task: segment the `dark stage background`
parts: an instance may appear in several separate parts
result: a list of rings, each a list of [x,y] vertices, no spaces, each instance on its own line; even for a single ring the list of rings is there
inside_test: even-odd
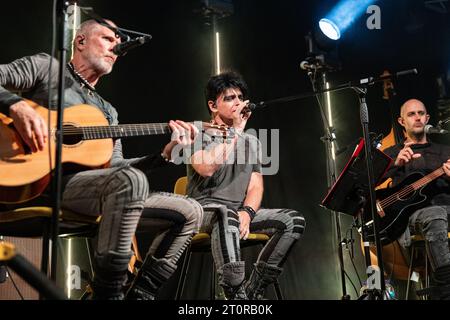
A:
[[[152,34],[153,38],[149,44],[134,50],[118,61],[112,74],[104,77],[98,85],[98,91],[118,109],[121,123],[162,122],[170,119],[197,120],[208,118],[203,96],[203,87],[213,70],[212,53],[212,30],[193,9],[201,1],[113,1],[80,1],[83,6],[92,6],[97,13],[113,20],[122,27]],[[288,207],[297,209],[305,215],[307,223],[306,233],[293,249],[280,280],[283,293],[287,299],[339,299],[342,295],[332,214],[318,205],[327,192],[325,150],[322,140],[323,130],[318,106],[314,97],[275,105],[253,114],[248,126],[252,128],[280,129],[280,163],[278,175],[265,177],[265,193],[263,205],[267,207]],[[425,7],[423,0],[384,0],[377,3],[381,9],[381,30],[367,30],[366,25],[367,14],[356,20],[343,36],[339,50],[343,70],[330,74],[331,85],[354,79],[380,75],[386,67],[393,72],[417,67],[420,75],[403,78],[395,83],[397,91],[397,105],[412,97],[423,99],[430,111],[433,124],[449,115],[437,108],[439,96],[436,78],[447,73],[450,56],[449,13],[439,13]],[[232,68],[242,73],[249,84],[251,100],[255,102],[311,91],[307,74],[299,68],[299,63],[306,57],[307,49],[304,36],[338,1],[304,1],[234,0],[234,15],[219,20],[223,68]],[[51,52],[51,0],[21,2],[4,1],[1,5],[0,33],[2,37],[0,63],[7,63],[18,57],[43,51]],[[338,145],[343,148],[362,135],[359,119],[358,97],[351,91],[331,94]],[[188,277],[184,298],[207,298],[211,264],[210,255],[194,255]],[[383,93],[381,83],[369,88],[368,101],[372,131],[386,135],[391,127],[388,105],[382,98]],[[125,142],[125,155],[132,157],[159,150],[169,138],[165,137],[131,138]],[[179,166],[157,170],[150,182],[153,190],[171,191],[177,178],[185,174],[185,167]],[[356,270],[364,280],[364,263],[357,236],[354,248]],[[346,271],[358,290],[360,286],[347,249],[344,253]],[[173,298],[174,278],[161,292],[161,298]],[[337,164],[339,173],[350,154],[351,149],[338,156]],[[245,256],[249,266],[258,254],[255,249],[245,249]],[[351,217],[342,215],[343,236],[351,224]],[[355,299],[357,294],[347,279],[347,291]],[[148,238],[140,237],[141,248],[145,251]]]

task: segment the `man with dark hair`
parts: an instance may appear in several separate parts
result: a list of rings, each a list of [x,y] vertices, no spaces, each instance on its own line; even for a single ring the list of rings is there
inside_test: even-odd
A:
[[[260,146],[257,137],[243,132],[251,112],[246,108],[247,85],[241,76],[234,72],[224,72],[209,79],[206,88],[207,105],[211,115],[213,124],[229,126],[235,133],[234,137],[218,142],[204,135],[201,150],[194,150],[188,166],[188,195],[194,198],[204,207],[204,217],[200,230],[211,233],[211,247],[219,282],[223,289],[227,299],[262,299],[267,286],[275,281],[282,271],[282,267],[291,248],[304,232],[305,220],[302,214],[292,209],[268,209],[260,208],[263,195],[263,181],[261,163],[259,157]],[[265,233],[271,237],[262,250],[248,280],[244,285],[245,271],[244,261],[241,262],[240,239],[247,239],[250,232]]]
[[[192,237],[198,230],[198,225],[202,217],[202,208],[195,200],[166,193],[150,192],[147,178],[153,169],[168,164],[173,147],[178,144],[188,146],[199,131],[194,126],[181,121],[170,121],[169,125],[173,132],[172,139],[161,151],[141,158],[123,159],[121,140],[115,139],[110,168],[86,171],[63,176],[65,187],[62,199],[62,207],[88,215],[101,215],[94,259],[94,278],[93,283],[94,299],[124,299],[123,286],[126,280],[128,264],[132,255],[131,242],[139,222],[143,229],[154,221],[161,227],[146,256],[145,260],[128,293],[128,299],[154,299],[159,288],[175,271],[177,262]],[[21,98],[8,90],[15,90],[23,91],[25,96],[39,104],[52,107],[56,104],[58,61],[53,61],[51,73],[48,72],[52,58],[46,54],[38,54],[19,59],[4,65],[0,65],[0,111],[13,119],[16,130],[33,152],[41,152],[48,139],[46,123],[40,115]],[[98,94],[95,87],[101,76],[111,72],[117,56],[112,50],[121,40],[115,31],[115,26],[111,21],[101,24],[93,20],[88,20],[81,25],[75,37],[73,45],[73,58],[67,65],[65,97],[65,107],[81,104],[87,104],[95,106],[101,110],[111,125],[118,125],[118,115],[115,108]],[[49,83],[54,94],[48,98]]]
[[[450,299],[450,254],[448,244],[448,214],[450,214],[450,146],[434,143],[429,140],[424,129],[430,117],[423,103],[416,99],[410,99],[402,105],[398,122],[404,127],[406,134],[406,139],[403,144],[387,148],[384,152],[396,160],[388,171],[386,177],[392,177],[394,187],[411,173],[418,171],[429,173],[442,166],[445,175],[434,183],[434,193],[431,197],[431,205],[418,210],[412,214],[409,220],[409,225],[398,241],[405,247],[409,246],[411,242],[411,233],[420,234],[425,238],[426,250],[433,272],[437,290],[432,297],[440,299]]]

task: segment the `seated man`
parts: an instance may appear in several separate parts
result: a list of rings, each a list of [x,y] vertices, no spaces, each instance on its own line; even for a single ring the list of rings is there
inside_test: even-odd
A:
[[[291,248],[304,232],[305,220],[302,214],[292,209],[266,209],[260,208],[263,195],[263,179],[258,154],[259,142],[257,138],[243,132],[251,112],[246,107],[248,101],[243,102],[247,94],[247,86],[241,76],[233,72],[227,72],[209,78],[206,88],[206,102],[213,124],[230,126],[235,132],[234,138],[217,142],[205,135],[198,151],[195,147],[188,166],[188,195],[197,200],[204,207],[204,217],[200,230],[211,233],[211,248],[220,284],[223,288],[227,299],[259,299],[263,298],[266,287],[275,281],[282,271],[282,267]],[[241,262],[240,239],[246,239],[250,232],[265,233],[271,237],[260,253],[252,273],[244,286],[245,272],[244,261]]]
[[[430,117],[423,103],[415,99],[410,99],[402,105],[398,121],[404,128],[406,132],[406,139],[403,144],[387,148],[384,152],[396,160],[388,171],[386,177],[392,177],[393,187],[414,171],[429,173],[442,166],[445,174],[433,182],[434,194],[430,195],[431,204],[416,211],[409,217],[409,224],[405,229],[405,233],[399,238],[399,243],[406,247],[410,245],[410,232],[423,235],[425,239],[426,251],[433,273],[433,277],[436,283],[437,289],[433,298],[444,299],[450,299],[450,254],[448,244],[448,214],[450,214],[450,146],[434,143],[429,140],[424,129]]]
[[[202,217],[202,208],[195,200],[171,194],[149,191],[148,177],[152,170],[167,164],[173,147],[178,144],[189,145],[198,131],[193,125],[178,121],[169,121],[174,137],[161,151],[141,158],[123,159],[121,139],[115,139],[110,168],[84,171],[70,174],[66,171],[63,177],[65,187],[62,198],[62,207],[88,215],[102,215],[95,247],[93,288],[95,299],[123,299],[128,263],[132,255],[131,243],[139,221],[142,226],[150,224],[156,219],[159,226],[162,220],[166,222],[166,228],[154,241],[138,274],[128,294],[129,299],[153,299],[161,285],[172,275],[176,268],[176,263],[192,237],[198,230],[198,225]],[[47,125],[43,118],[23,99],[9,90],[23,91],[26,97],[44,106],[55,106],[58,81],[58,62],[46,54],[41,53],[16,60],[8,64],[0,65],[0,112],[10,116],[16,129],[32,152],[42,152],[49,138]],[[111,72],[118,57],[112,50],[122,40],[118,37],[114,24],[110,21],[101,24],[94,20],[88,20],[80,25],[73,42],[73,58],[66,66],[65,107],[81,104],[88,104],[96,107],[102,111],[110,125],[118,125],[118,114],[115,108],[100,96],[95,87],[101,77]],[[39,203],[45,203],[49,193],[42,195]],[[53,95],[49,98],[49,88],[51,86]],[[53,66],[49,75],[49,65]]]

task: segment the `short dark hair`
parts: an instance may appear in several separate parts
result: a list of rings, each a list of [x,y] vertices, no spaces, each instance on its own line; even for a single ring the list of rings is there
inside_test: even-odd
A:
[[[215,101],[219,95],[228,89],[238,88],[242,93],[245,101],[247,99],[248,89],[247,85],[243,78],[240,74],[235,71],[225,71],[225,72],[212,76],[208,81],[205,90],[206,106],[207,104],[208,111],[211,115],[211,111],[208,105],[208,101]]]

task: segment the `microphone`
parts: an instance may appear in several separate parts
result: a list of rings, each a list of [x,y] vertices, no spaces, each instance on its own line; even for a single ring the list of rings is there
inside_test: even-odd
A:
[[[435,127],[431,125],[427,124],[424,129],[425,133],[428,134],[447,134],[448,132],[448,130],[443,129],[438,126],[439,127]]]
[[[144,35],[146,36],[141,36],[136,38],[132,40],[126,41],[116,45],[113,49],[113,53],[119,56],[123,56],[127,51],[142,45],[150,41],[152,37],[149,35]]]
[[[306,70],[308,71],[312,69],[317,69],[317,66],[314,64],[312,64],[307,61],[303,61],[300,63],[300,67],[302,70]]]
[[[254,111],[255,109],[259,109],[265,107],[265,104],[262,100],[261,102],[255,103],[250,102],[242,109],[241,114],[245,114],[245,113]]]

